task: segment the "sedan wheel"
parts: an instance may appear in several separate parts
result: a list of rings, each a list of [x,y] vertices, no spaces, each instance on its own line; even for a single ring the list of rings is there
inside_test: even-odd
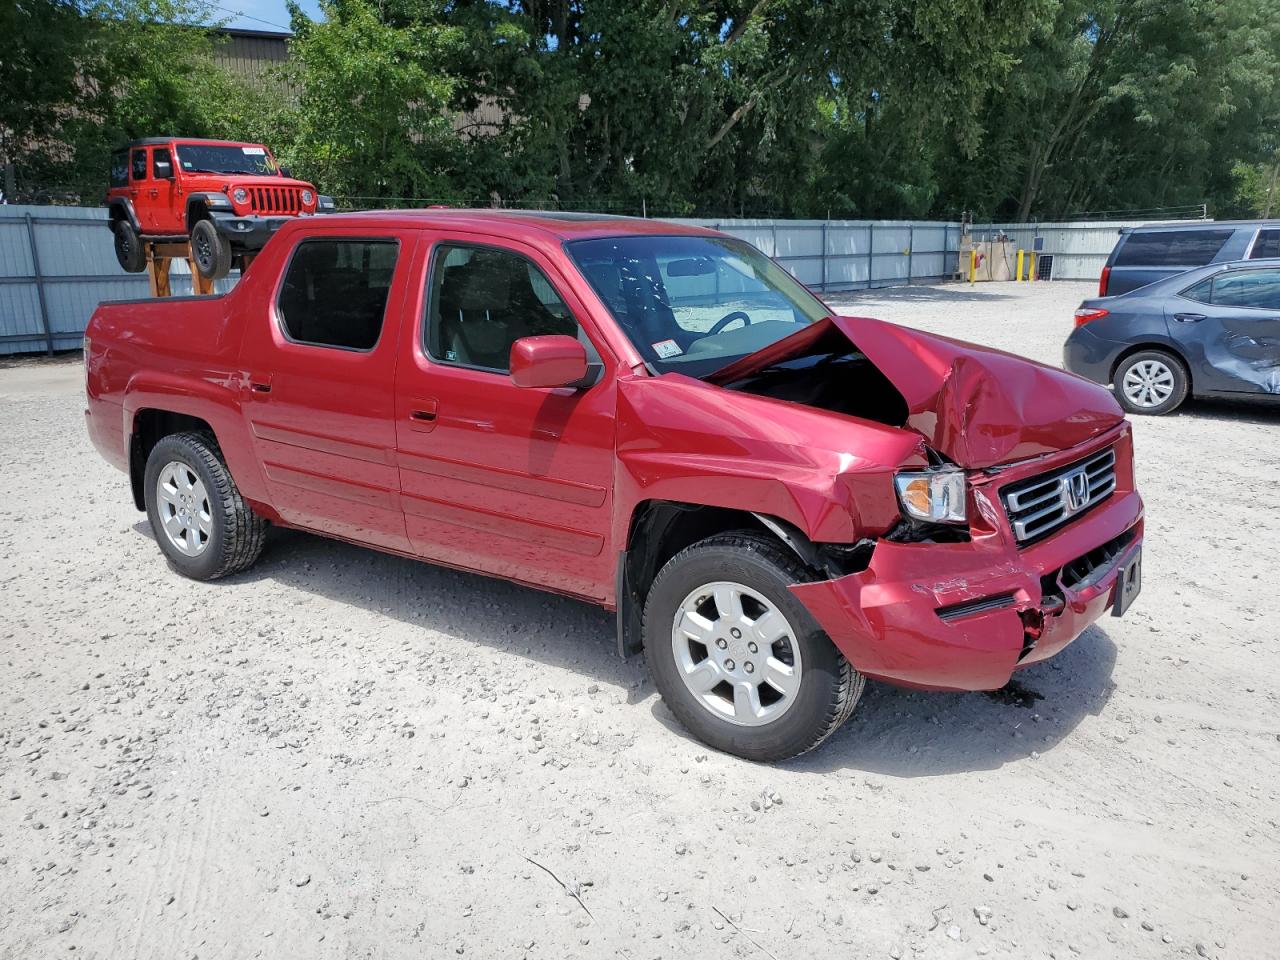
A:
[[[1126,358],[1117,369],[1114,376],[1114,391],[1117,399],[1125,409],[1132,413],[1158,415],[1170,412],[1179,406],[1187,396],[1189,383],[1185,369],[1179,360],[1164,351],[1145,350]]]

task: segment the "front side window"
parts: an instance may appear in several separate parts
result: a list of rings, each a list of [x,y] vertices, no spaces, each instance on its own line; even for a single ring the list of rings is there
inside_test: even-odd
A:
[[[1250,259],[1261,259],[1280,258],[1280,229],[1265,229],[1259,231],[1250,253]]]
[[[144,149],[134,149],[131,154],[131,178],[136,181],[146,180],[147,176],[147,151]]]
[[[175,146],[183,173],[215,173],[265,175],[275,176],[281,175],[277,163],[264,147],[252,145],[180,143]]]
[[[507,373],[512,344],[523,337],[543,335],[575,335],[586,348],[590,362],[600,358],[543,272],[523,256],[492,248],[447,244],[439,246],[434,255],[429,288],[426,345],[428,356],[439,362]]]
[[[172,167],[171,154],[169,148],[156,148],[153,152],[152,164],[153,176],[158,179],[163,177],[172,175]]]
[[[634,236],[574,241],[565,246],[572,259],[651,368],[659,373],[678,372],[702,378],[827,316],[830,312],[785,270],[747,243],[729,238],[692,236]]]
[[[1114,266],[1155,267],[1181,267],[1186,268],[1206,265],[1212,262],[1234,231],[1230,229],[1193,229],[1189,230],[1153,230],[1131,233],[1117,252]]]
[[[1274,310],[1280,310],[1280,270],[1247,270],[1220,274],[1214,277],[1212,299],[1213,305]]]
[[[295,250],[289,263],[279,297],[278,306],[281,320],[288,338],[300,343],[355,350],[371,350],[378,341],[382,328],[388,294],[395,268],[399,246],[395,240],[375,239],[314,239],[302,241]]]

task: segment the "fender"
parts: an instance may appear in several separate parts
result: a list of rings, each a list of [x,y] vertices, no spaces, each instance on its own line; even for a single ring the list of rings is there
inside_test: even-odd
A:
[[[108,227],[114,220],[113,213],[121,210],[123,217],[141,234],[141,226],[136,214],[132,201],[122,197],[116,197],[111,199],[108,205]]]
[[[232,203],[225,193],[213,191],[202,191],[191,194],[188,198],[185,206],[186,220],[188,227],[204,212],[218,211],[229,213],[233,211]]]
[[[137,415],[141,410],[154,409],[192,416],[206,421],[214,431],[228,468],[243,496],[256,506],[266,507],[265,513],[273,516],[264,475],[253,448],[240,408],[239,393],[244,387],[237,372],[228,370],[215,379],[195,379],[150,369],[135,374],[126,386],[123,403],[124,433],[126,443],[131,442]]]

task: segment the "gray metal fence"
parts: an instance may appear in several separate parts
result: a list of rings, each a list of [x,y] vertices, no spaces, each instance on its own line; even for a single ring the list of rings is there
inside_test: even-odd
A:
[[[116,261],[105,208],[0,205],[0,354],[43,352],[80,348],[86,324],[99,301],[149,296],[148,275],[123,273]],[[184,260],[172,262],[171,281],[174,294],[191,293],[189,268]],[[217,283],[219,293],[232,288],[236,274]]]
[[[0,354],[52,351],[79,348],[90,315],[100,301],[148,296],[147,275],[122,273],[115,259],[104,208],[0,205]],[[941,281],[957,275],[962,227],[946,221],[705,219],[678,221],[708,226],[748,241],[777,260],[806,285],[824,292]],[[1053,279],[1096,280],[1123,222],[1093,222],[1054,224],[980,224],[970,228],[977,238],[1004,232],[1021,247],[1031,249],[1037,236],[1044,239],[1044,252],[1054,254]],[[190,292],[189,272],[185,261],[172,262],[173,293]],[[237,278],[235,274],[217,283],[219,293],[231,288]]]

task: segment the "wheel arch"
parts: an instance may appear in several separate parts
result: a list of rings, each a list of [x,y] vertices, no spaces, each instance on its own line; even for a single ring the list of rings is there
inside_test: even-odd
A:
[[[143,478],[148,458],[157,443],[166,436],[187,431],[208,431],[217,440],[217,433],[209,422],[197,416],[158,408],[139,408],[134,414],[129,442],[129,473],[132,492],[136,508],[140,511],[146,510]]]
[[[1127,346],[1116,356],[1111,365],[1109,373],[1109,382],[1114,384],[1116,374],[1122,364],[1130,357],[1138,353],[1146,351],[1159,351],[1170,355],[1180,362],[1187,378],[1187,396],[1194,396],[1194,379],[1190,363],[1184,352],[1171,342],[1159,340],[1147,340],[1139,343]]]
[[[108,227],[114,230],[115,223],[123,220],[128,222],[141,233],[141,226],[131,201],[126,198],[117,197],[111,199],[108,204]]]
[[[616,572],[616,612],[618,652],[623,657],[639,651],[642,646],[640,620],[645,597],[657,574],[672,557],[692,544],[717,534],[745,530],[761,533],[786,547],[819,577],[839,575],[848,571],[803,532],[788,521],[759,512],[672,500],[646,500],[637,504],[629,523],[626,542],[618,556]]]

